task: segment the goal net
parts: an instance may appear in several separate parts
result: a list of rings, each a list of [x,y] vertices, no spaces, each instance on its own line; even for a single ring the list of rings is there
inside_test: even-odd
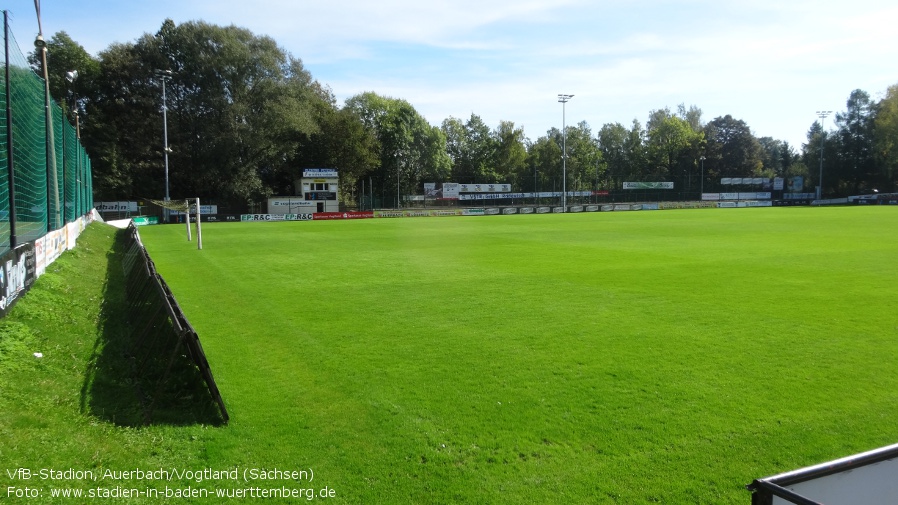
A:
[[[182,200],[162,200],[146,199],[152,204],[160,207],[165,210],[165,222],[171,222],[171,216],[177,216],[180,220],[182,217],[186,227],[187,240],[192,242],[191,222],[195,223],[197,240],[197,248],[202,250],[202,237],[200,213],[200,201],[199,197]]]

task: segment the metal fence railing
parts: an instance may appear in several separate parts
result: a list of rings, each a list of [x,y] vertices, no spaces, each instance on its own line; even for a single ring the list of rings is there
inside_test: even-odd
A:
[[[160,402],[164,402],[165,389],[178,388],[183,381],[171,380],[175,370],[195,369],[207,387],[210,400],[218,407],[221,421],[228,422],[229,416],[196,331],[191,326],[163,278],[159,274],[142,243],[136,226],[132,222],[126,231],[123,267],[125,278],[129,325],[131,332],[131,348],[128,354],[133,363],[136,383],[143,390],[140,395],[146,401],[144,407],[146,423],[152,422],[153,411]]]

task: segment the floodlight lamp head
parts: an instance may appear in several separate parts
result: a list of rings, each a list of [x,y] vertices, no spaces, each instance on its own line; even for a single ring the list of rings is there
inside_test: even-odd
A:
[[[38,34],[34,42],[34,45],[38,50],[46,48],[46,43],[42,35]]]
[[[77,70],[74,70],[66,72],[65,77],[67,81],[71,83],[75,81],[78,78],[79,74]]]

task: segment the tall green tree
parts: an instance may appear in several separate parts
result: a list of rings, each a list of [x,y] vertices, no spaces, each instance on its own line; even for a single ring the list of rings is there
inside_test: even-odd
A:
[[[766,177],[783,177],[789,169],[789,167],[800,160],[799,156],[787,142],[775,139],[771,137],[763,137],[758,139],[761,149],[762,171]]]
[[[583,191],[597,188],[599,178],[604,176],[605,166],[597,138],[592,136],[591,128],[586,121],[581,121],[575,126],[568,126],[566,132],[567,158],[567,191]]]
[[[598,142],[606,167],[606,180],[617,180],[630,172],[630,163],[627,149],[628,129],[619,123],[608,123],[603,126],[598,133]]]
[[[517,190],[523,190],[523,188],[529,188],[533,181],[527,168],[527,152],[525,144],[526,139],[523,129],[515,127],[514,123],[509,121],[501,121],[499,125],[493,132],[495,173],[497,178],[497,182],[510,184]]]
[[[874,153],[874,131],[875,105],[867,92],[856,88],[850,95],[846,103],[846,111],[837,113],[834,120],[839,129],[835,140],[838,144],[838,154],[831,172],[835,179],[834,184],[839,195],[858,194],[862,189],[869,192],[876,176]]]
[[[696,132],[702,131],[703,127],[702,118],[703,111],[695,105],[690,105],[688,109],[686,108],[685,104],[678,105],[678,110],[677,114],[679,118],[685,121]]]
[[[741,177],[761,174],[763,163],[761,159],[761,146],[757,139],[744,121],[735,119],[730,115],[715,118],[704,127],[706,143],[705,156],[705,168],[706,174],[709,179],[732,176]]]
[[[245,29],[192,22],[178,25],[167,19],[156,34],[146,34],[133,43],[113,45],[99,55],[102,78],[94,97],[95,112],[85,145],[94,147],[94,173],[100,181],[99,190],[108,197],[161,197],[164,193],[161,71],[171,70],[171,78],[165,82],[168,123],[170,192],[173,199],[196,196],[240,207],[261,201],[288,184],[295,175],[294,163],[302,136],[318,131],[314,106],[324,98],[301,62],[279,48],[271,38],[257,36]]]
[[[544,136],[540,137],[528,146],[528,177],[532,171],[535,181],[535,190],[539,192],[561,191],[562,159],[561,132],[553,128]]]
[[[90,55],[81,45],[76,42],[63,30],[53,35],[47,42],[47,55],[50,95],[62,105],[70,121],[74,122],[74,114],[76,110],[83,120],[87,112],[85,107],[92,95],[97,79],[100,75],[100,65],[98,60]],[[35,50],[29,57],[29,62],[37,73],[40,68],[40,61],[39,52]]]
[[[639,181],[643,181],[647,180],[647,152],[645,143],[646,133],[638,120],[634,119],[628,132],[625,144],[625,150],[627,155],[630,171],[627,175],[629,180]],[[625,180],[622,177],[621,181]]]
[[[316,109],[316,122],[319,128],[317,132],[303,136],[297,155],[295,166],[296,171],[306,168],[331,167],[339,170],[340,197],[344,204],[351,206],[357,204],[363,182],[367,187],[369,178],[376,174],[380,163],[380,146],[374,131],[366,127],[358,116],[347,107],[337,108],[332,98],[320,102]],[[291,191],[289,184],[283,191]],[[370,188],[365,188],[365,193],[369,194]],[[280,194],[292,194],[286,192]]]
[[[468,151],[468,138],[464,122],[460,118],[450,117],[443,120],[441,126],[441,130],[446,140],[446,147],[451,166],[451,177],[453,181],[473,182],[473,171],[469,170],[467,161]]]
[[[820,121],[815,121],[809,129],[806,135],[808,142],[803,145],[803,153],[802,160],[809,173],[805,183],[806,192],[813,192],[813,188],[821,186],[820,181],[821,172],[823,177],[822,194],[828,196],[833,194],[836,186],[834,177],[829,173],[833,167],[833,161],[838,159],[838,143],[833,141],[833,136],[828,134],[824,129]]]
[[[164,195],[163,130],[161,106],[156,97],[161,95],[161,89],[153,78],[153,68],[148,69],[133,44],[114,44],[99,54],[100,73],[103,77],[97,80],[92,99],[88,107],[91,111],[89,119],[82,124],[82,137],[84,145],[91,157],[95,200],[118,200],[142,197],[160,198]]]
[[[696,170],[697,164],[703,145],[703,133],[692,129],[687,121],[675,116],[669,115],[652,122],[652,128],[647,131],[647,155],[649,163],[647,176],[654,180],[672,180],[680,187],[691,185],[692,175]]]
[[[452,162],[452,177],[454,181],[462,183],[493,183],[500,182],[496,167],[497,159],[498,139],[478,115],[472,114],[466,122],[450,117],[443,121],[441,130],[447,139],[448,152]]]
[[[373,132],[378,141],[380,159],[376,175],[377,183],[389,201],[401,206],[403,195],[420,194],[423,189],[423,182],[447,180],[450,169],[450,159],[447,153],[446,138],[440,128],[431,126],[406,100],[384,97],[372,92],[366,92],[352,97],[346,101],[345,108],[353,113],[365,126]]]
[[[879,172],[879,180],[883,191],[898,191],[898,83],[889,87],[883,99],[879,102],[874,123],[874,139],[875,155]]]

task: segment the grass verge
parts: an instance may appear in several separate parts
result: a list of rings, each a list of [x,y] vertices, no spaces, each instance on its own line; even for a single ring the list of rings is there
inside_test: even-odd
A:
[[[129,329],[125,316],[120,247],[116,229],[102,224],[91,224],[79,239],[78,247],[59,258],[0,323],[0,459],[3,463],[3,500],[12,503],[69,503],[89,501],[51,495],[60,490],[108,489],[117,485],[147,487],[147,483],[69,478],[41,479],[39,471],[64,472],[69,469],[94,472],[98,478],[107,470],[190,466],[202,460],[203,444],[209,425],[184,421],[184,412],[162,416],[182,421],[143,426],[143,406],[135,391],[133,369],[126,357]],[[160,499],[137,499],[127,503],[160,503]],[[23,495],[32,491],[40,493],[36,498]],[[28,473],[17,473],[19,468],[28,469]]]

